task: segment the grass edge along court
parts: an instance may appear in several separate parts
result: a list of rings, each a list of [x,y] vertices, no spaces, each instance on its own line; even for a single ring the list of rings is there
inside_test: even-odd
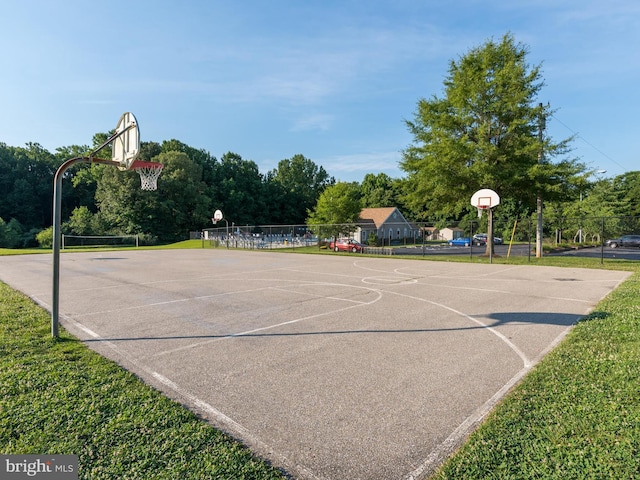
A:
[[[0,383],[2,390],[0,401],[0,451],[4,454],[76,454],[79,459],[79,478],[104,479],[196,478],[245,479],[282,479],[282,473],[254,455],[247,448],[210,426],[177,403],[165,397],[116,364],[89,349],[62,329],[58,341],[51,339],[49,329],[50,315],[27,297],[0,282]]]
[[[96,354],[64,331],[57,342],[49,337],[49,314],[23,295],[0,283],[0,378],[3,391],[0,403],[0,453],[77,454],[80,462],[80,478],[282,478],[282,473],[254,456],[251,452],[145,384],[112,362]],[[435,478],[630,478],[640,476],[640,373],[640,303],[640,270],[606,298],[517,386],[470,437],[467,443],[435,474]]]
[[[564,340],[523,379],[466,442],[443,466],[433,478],[440,479],[462,478],[467,479],[508,478],[607,479],[640,478],[640,470],[640,342],[640,272],[636,272],[598,304],[596,308],[573,328]]]

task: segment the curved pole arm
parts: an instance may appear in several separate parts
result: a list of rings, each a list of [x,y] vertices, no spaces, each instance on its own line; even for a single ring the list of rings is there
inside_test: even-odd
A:
[[[53,226],[53,277],[51,334],[53,338],[58,338],[59,298],[60,256],[61,236],[61,215],[62,193],[62,180],[67,169],[79,162],[90,163],[107,164],[115,166],[120,166],[118,161],[101,159],[90,156],[88,157],[75,157],[64,162],[57,170],[54,179]]]

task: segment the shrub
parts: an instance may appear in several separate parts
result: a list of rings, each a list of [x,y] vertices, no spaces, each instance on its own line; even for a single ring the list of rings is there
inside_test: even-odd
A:
[[[41,248],[52,248],[53,242],[53,225],[41,231],[36,235],[36,239]]]

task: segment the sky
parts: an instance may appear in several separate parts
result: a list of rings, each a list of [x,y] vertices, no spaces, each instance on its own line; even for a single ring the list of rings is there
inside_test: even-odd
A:
[[[548,120],[546,134],[556,141],[575,135],[571,157],[577,157],[600,176],[611,177],[639,169],[640,149],[638,113],[640,109],[640,3],[636,0],[461,0],[448,2],[440,0],[238,0],[150,0],[97,2],[82,0],[3,0],[0,6],[0,142],[17,147],[34,141],[53,153],[58,147],[92,144],[92,135],[114,129],[123,112],[132,112],[138,121],[141,141],[179,140],[218,158],[230,151],[256,163],[263,174],[276,168],[279,161],[300,153],[340,181],[361,181],[366,173],[404,177],[398,163],[413,140],[404,122],[413,118],[419,99],[441,97],[449,65],[488,40],[500,41],[507,32],[528,48],[528,64],[540,67],[545,84],[537,99],[555,111]]]

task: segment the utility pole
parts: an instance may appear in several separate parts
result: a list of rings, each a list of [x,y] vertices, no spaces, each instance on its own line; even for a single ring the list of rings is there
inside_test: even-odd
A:
[[[540,189],[537,196],[536,214],[537,212],[536,241],[536,258],[541,258],[543,254],[542,244],[543,236],[543,203],[542,192]],[[538,138],[539,144],[538,163],[542,164],[544,161],[543,136],[543,132],[545,128],[545,121],[544,108],[542,103],[539,103],[539,110],[540,108],[538,123]]]

